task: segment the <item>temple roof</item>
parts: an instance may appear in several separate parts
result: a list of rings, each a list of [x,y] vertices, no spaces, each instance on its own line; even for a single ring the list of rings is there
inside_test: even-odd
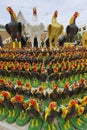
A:
[[[22,24],[26,24],[27,22],[22,12],[20,10],[17,17],[18,18],[18,22],[21,22]]]

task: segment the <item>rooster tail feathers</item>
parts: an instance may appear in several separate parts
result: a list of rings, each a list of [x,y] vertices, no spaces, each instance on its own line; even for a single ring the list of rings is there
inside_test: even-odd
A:
[[[22,25],[20,21],[18,24],[18,29],[21,34],[22,31]]]
[[[70,26],[68,25],[66,29],[66,34],[69,34],[70,32]]]
[[[5,28],[8,33],[8,34],[12,35],[11,34],[10,30],[7,23],[5,26]]]

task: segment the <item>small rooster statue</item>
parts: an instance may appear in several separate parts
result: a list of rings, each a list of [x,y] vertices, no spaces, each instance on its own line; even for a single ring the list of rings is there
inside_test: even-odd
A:
[[[1,102],[2,109],[1,110],[0,120],[2,120],[8,116],[10,117],[12,113],[13,114],[14,113],[13,110],[14,107],[11,101],[11,96],[10,92],[6,91],[2,91],[1,93],[1,97],[3,98],[1,98],[0,99],[2,99],[0,102]]]
[[[6,114],[6,121],[9,123],[14,123],[19,114],[19,112],[15,110],[14,105],[14,103],[11,97],[13,95],[9,92],[7,91],[2,91],[1,94],[4,98],[3,102],[2,103],[2,104],[4,108],[3,107],[4,112],[3,110],[4,116],[4,118]],[[5,109],[6,109],[6,110],[5,111]]]
[[[40,130],[42,126],[42,119],[40,115],[40,108],[38,103],[36,99],[30,99],[29,106],[27,109],[28,114],[30,115],[31,119],[30,123],[29,128],[28,130],[32,130],[36,129]]]
[[[56,102],[50,102],[50,103],[47,109],[45,110],[44,114],[44,118],[45,122],[44,125],[44,130],[57,130],[57,128],[54,122],[57,116],[57,112],[56,108],[57,104]]]
[[[19,110],[19,114],[20,113],[18,118],[16,119],[16,123],[20,126],[22,126],[26,124],[30,119],[30,117],[27,113],[26,110],[28,105],[27,101],[24,100],[24,96],[22,95],[15,95],[15,97],[13,97],[14,105],[17,110],[18,112]]]

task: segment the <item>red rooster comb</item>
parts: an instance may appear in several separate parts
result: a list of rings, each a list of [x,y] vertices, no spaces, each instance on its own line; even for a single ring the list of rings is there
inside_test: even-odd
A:
[[[8,100],[10,97],[10,93],[6,91],[2,91],[2,96],[6,97]]]
[[[39,92],[43,92],[43,87],[41,85],[39,88]]]
[[[69,83],[66,83],[64,86],[65,89],[69,88],[70,84],[69,86]]]
[[[26,83],[26,87],[27,89],[31,89],[31,84],[30,83]]]
[[[24,100],[24,96],[20,95],[16,95],[15,97],[16,101],[22,103]]]
[[[33,15],[36,16],[37,14],[37,10],[35,6],[33,9]]]
[[[56,102],[51,102],[49,105],[49,107],[51,110],[55,108],[56,106]]]
[[[57,90],[58,88],[58,86],[55,82],[53,85],[53,88]]]
[[[78,17],[79,15],[78,11],[77,13],[76,11],[74,14],[74,17]]]
[[[22,82],[21,81],[17,81],[18,86],[22,86]]]
[[[37,105],[37,101],[35,99],[31,99],[30,102],[31,106],[35,106],[34,107]]]
[[[76,100],[72,99],[69,103],[70,106],[75,106],[78,102],[78,100]]]
[[[59,11],[55,10],[54,15],[54,17],[57,17],[58,16],[58,12]]]
[[[83,77],[80,81],[80,83],[84,83],[85,79]]]
[[[9,6],[6,8],[9,13],[12,14],[13,13],[13,9]]]

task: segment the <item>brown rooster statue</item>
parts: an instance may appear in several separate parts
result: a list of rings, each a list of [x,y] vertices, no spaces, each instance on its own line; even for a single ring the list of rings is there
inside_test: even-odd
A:
[[[22,35],[22,26],[21,22],[19,22],[17,21],[17,17],[15,13],[11,7],[7,7],[7,11],[8,11],[11,17],[11,22],[5,25],[6,30],[10,35],[13,41],[13,48],[15,48],[15,39],[16,41],[16,38],[19,43],[19,48],[21,48],[21,42],[25,40],[24,39]]]
[[[58,36],[62,33],[63,29],[63,25],[61,25],[61,24],[57,22],[58,11],[56,10],[54,13],[53,17],[52,18],[52,24],[49,24],[48,27],[48,33],[50,46],[50,49],[55,48],[57,48],[58,44]]]
[[[78,31],[78,28],[75,22],[76,22],[76,18],[80,15],[79,14],[78,12],[75,12],[73,16],[72,16],[70,20],[70,24],[66,27],[67,41],[68,42],[73,42],[73,40]]]

